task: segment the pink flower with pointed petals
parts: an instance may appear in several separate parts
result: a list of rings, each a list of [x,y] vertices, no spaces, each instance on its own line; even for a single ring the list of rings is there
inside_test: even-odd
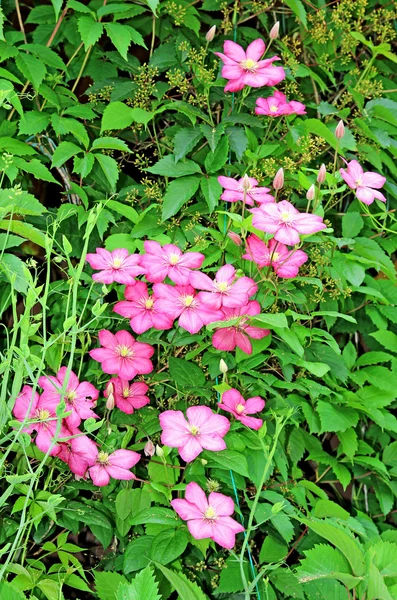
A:
[[[187,420],[181,411],[167,410],[159,415],[160,423],[162,430],[161,440],[162,444],[173,448],[177,448],[180,455],[185,462],[192,462],[203,450],[218,451],[226,449],[226,444],[223,439],[230,427],[230,423],[227,418],[213,412],[208,406],[190,406],[186,412]]]
[[[100,343],[102,347],[91,350],[89,353],[91,357],[101,363],[102,369],[105,373],[110,374],[117,375],[122,379],[128,380],[132,379],[138,374],[148,374],[154,369],[150,359],[154,353],[154,349],[151,345],[139,342],[127,331],[118,331],[114,336],[109,330],[101,330],[98,335]]]
[[[243,397],[237,390],[232,388],[223,393],[219,407],[228,412],[232,413],[234,417],[248,427],[255,430],[260,429],[263,423],[262,419],[249,416],[249,415],[261,412],[265,406],[265,401],[259,397],[253,397],[246,400]]]
[[[96,464],[88,469],[89,474],[94,484],[101,487],[108,485],[111,477],[118,480],[129,480],[136,479],[136,476],[129,470],[141,459],[140,454],[133,451],[123,449],[119,449],[110,454],[102,451],[98,452],[96,459]]]
[[[99,392],[90,382],[84,382],[80,383],[75,373],[71,371],[68,380],[64,397],[67,411],[72,411],[70,415],[64,419],[69,428],[79,427],[82,419],[95,418],[99,417],[91,410],[96,406],[96,402],[99,396]],[[56,376],[41,376],[38,381],[39,385],[43,388],[42,399],[50,403],[54,406],[58,405],[61,399],[63,386],[67,371],[67,367],[61,367]]]
[[[216,52],[215,54],[223,60],[222,77],[229,80],[228,84],[225,86],[224,91],[236,92],[242,90],[246,85],[255,88],[265,86],[272,86],[276,85],[285,78],[285,70],[281,67],[276,67],[271,63],[281,59],[276,56],[264,60],[260,60],[264,53],[265,49],[265,45],[262,39],[258,38],[248,46],[246,51],[239,45],[232,41],[228,40],[224,42],[224,53]]]
[[[140,266],[140,256],[134,254],[130,255],[127,249],[117,249],[111,252],[102,248],[97,248],[95,253],[87,254],[86,259],[92,268],[101,271],[92,276],[93,280],[101,283],[108,284],[115,282],[132,285],[135,283],[135,276],[145,274],[145,269]]]
[[[215,310],[219,310],[221,307],[232,308],[242,306],[248,303],[249,297],[255,294],[258,288],[254,280],[247,277],[236,278],[236,270],[232,265],[228,264],[220,268],[216,274],[214,281],[206,274],[199,272],[192,272],[190,279],[191,283],[196,289],[205,290],[202,294],[203,303]]]
[[[271,265],[278,276],[284,278],[292,278],[297,276],[301,265],[307,261],[308,257],[306,253],[300,250],[290,251],[285,245],[278,242],[273,238],[267,244],[254,234],[251,234],[247,239],[246,255],[245,253],[242,258],[255,262],[261,268]]]
[[[173,286],[161,283],[153,285],[154,294],[158,310],[168,318],[173,320],[179,318],[178,325],[192,334],[197,333],[203,326],[222,318],[221,312],[207,306],[203,301],[202,294],[197,294],[192,286]]]
[[[284,200],[274,204],[266,204],[250,210],[253,214],[253,226],[261,230],[274,235],[275,240],[287,245],[294,245],[299,243],[300,239],[300,234],[312,234],[327,228],[321,216],[305,213],[301,213],[290,203]]]
[[[211,492],[207,498],[204,492],[194,481],[187,485],[185,492],[185,499],[175,499],[170,502],[172,506],[181,519],[187,521],[187,525],[190,533],[196,539],[201,539],[210,538],[221,546],[228,549],[232,549],[235,544],[235,535],[244,531],[244,527],[231,517],[234,511],[234,503],[232,498],[216,492]]]
[[[372,204],[375,199],[386,202],[386,198],[378,189],[383,187],[386,181],[386,178],[375,172],[365,172],[361,166],[355,159],[347,163],[347,169],[339,169],[342,177],[349,187],[354,190],[356,195],[359,200],[368,205]]]
[[[143,382],[138,382],[130,383],[126,380],[118,378],[113,378],[108,382],[113,384],[113,393],[115,401],[115,405],[122,411],[127,414],[133,414],[134,411],[150,403],[150,399],[146,395],[149,388],[148,385]],[[104,396],[107,398],[109,394],[105,389]]]
[[[262,339],[270,333],[270,330],[250,325],[250,316],[254,316],[260,313],[261,309],[259,303],[255,301],[250,301],[247,305],[236,308],[223,308],[222,311],[224,315],[223,320],[227,321],[234,319],[239,318],[238,323],[229,327],[221,328],[215,331],[212,340],[212,344],[216,349],[226,351],[231,351],[238,347],[247,354],[252,354],[252,345],[249,338],[256,339]]]
[[[221,194],[221,199],[228,202],[244,201],[244,189],[242,184],[244,180],[244,177],[237,180],[231,177],[219,176],[218,181],[225,191]],[[271,189],[264,187],[258,187],[258,181],[253,178],[247,178],[250,186],[246,191],[246,196],[245,201],[246,205],[254,206],[254,202],[261,204],[268,202],[274,202],[274,197],[268,193]]]
[[[130,325],[133,331],[138,334],[143,333],[152,327],[158,330],[170,329],[173,325],[173,321],[157,309],[157,302],[155,298],[149,295],[146,282],[138,281],[132,286],[127,286],[125,290],[125,296],[126,300],[117,302],[114,308],[114,312],[130,319]]]
[[[94,465],[96,461],[98,453],[97,445],[88,436],[81,434],[80,430],[77,428],[70,430],[70,436],[76,436],[65,442],[60,444],[60,450],[57,457],[68,465],[72,473],[80,477],[85,477],[88,468]]]
[[[183,253],[176,245],[168,244],[162,247],[158,242],[152,241],[145,241],[144,246],[146,253],[141,258],[140,264],[146,269],[146,279],[151,282],[156,283],[163,282],[167,276],[178,285],[188,285],[189,281],[189,275],[192,269],[200,268],[205,256],[197,252],[191,252]]]
[[[266,98],[257,98],[256,103],[255,113],[259,115],[264,115],[272,117],[294,114],[302,115],[306,113],[305,107],[302,103],[295,101],[288,102],[285,95],[281,92],[276,90],[273,95]]]

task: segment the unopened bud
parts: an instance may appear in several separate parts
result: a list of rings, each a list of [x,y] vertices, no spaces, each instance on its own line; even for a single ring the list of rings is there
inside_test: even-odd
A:
[[[242,178],[241,183],[242,190],[246,192],[250,190],[252,186],[251,187],[250,179],[246,173]]]
[[[205,37],[206,41],[208,42],[212,42],[214,38],[216,31],[216,25],[213,25],[208,31]]]
[[[113,393],[110,393],[107,397],[106,405],[106,409],[109,410],[113,410],[113,409],[115,405],[115,399]]]
[[[162,448],[158,445],[156,445],[155,450],[156,455],[161,458],[165,457],[164,456],[164,452]]]
[[[327,171],[326,170],[325,164],[323,163],[320,168],[318,174],[317,178],[317,182],[321,184],[325,182],[326,176]]]
[[[340,120],[336,128],[335,133],[337,139],[341,139],[344,137],[345,133],[345,129],[344,124],[342,120]]]
[[[223,359],[220,359],[219,366],[220,371],[222,374],[226,374],[228,371],[228,367],[226,363]]]
[[[273,182],[273,186],[275,190],[279,190],[283,188],[284,184],[284,172],[283,168],[280,168],[277,172],[274,178]]]
[[[144,452],[145,456],[147,456],[151,457],[154,455],[155,451],[155,447],[152,441],[150,439],[146,444],[144,448]]]
[[[306,197],[309,200],[313,200],[315,197],[315,186],[313,185],[312,184],[307,192]]]
[[[112,382],[113,381],[109,381],[106,386],[104,392],[104,396],[107,398],[109,395],[114,393],[114,386]]]
[[[273,26],[270,31],[269,35],[270,39],[274,40],[278,38],[279,37],[279,33],[280,23],[278,20]]]
[[[237,246],[241,246],[242,244],[242,240],[240,236],[236,233],[231,231],[229,231],[227,235]]]

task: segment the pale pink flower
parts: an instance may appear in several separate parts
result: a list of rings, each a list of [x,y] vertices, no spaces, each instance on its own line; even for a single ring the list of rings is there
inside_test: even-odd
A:
[[[152,241],[145,241],[144,246],[146,253],[141,258],[140,264],[146,269],[146,279],[151,282],[156,283],[163,282],[167,276],[175,283],[179,285],[188,285],[189,281],[189,275],[192,269],[200,268],[205,256],[197,252],[189,252],[183,253],[177,246],[169,244],[162,247],[158,242]]]
[[[255,88],[265,86],[273,86],[277,84],[285,78],[285,70],[281,67],[276,67],[271,64],[276,61],[281,59],[276,56],[264,60],[260,60],[265,51],[265,44],[262,39],[258,38],[248,46],[246,51],[239,45],[232,41],[228,40],[224,42],[224,53],[216,52],[215,54],[220,57],[223,62],[222,73],[222,77],[229,80],[228,84],[225,86],[224,91],[236,92],[242,90],[246,85]]]
[[[285,245],[278,242],[273,238],[267,244],[254,234],[251,234],[247,239],[246,253],[242,258],[255,262],[260,269],[266,266],[271,266],[279,277],[286,278],[292,278],[297,276],[301,265],[307,261],[308,257],[306,253],[300,250],[289,250]]]
[[[219,176],[218,181],[224,190],[221,196],[221,199],[228,202],[244,201],[244,189],[243,185],[244,177],[237,180],[231,177]],[[258,187],[258,182],[255,178],[247,178],[249,185],[245,190],[245,201],[246,205],[253,206],[254,202],[261,204],[268,202],[274,202],[274,197],[270,194],[268,194],[270,188],[262,187]]]
[[[190,406],[186,412],[187,420],[181,411],[169,410],[163,412],[159,415],[160,423],[162,430],[161,440],[162,444],[173,448],[177,448],[180,455],[185,462],[192,462],[203,450],[218,451],[226,449],[226,444],[223,439],[230,427],[230,423],[227,418],[215,413],[207,406]]]
[[[204,273],[198,272],[193,272],[190,279],[193,286],[198,289],[205,290],[202,294],[203,303],[215,310],[219,310],[222,306],[230,308],[246,305],[250,296],[254,295],[257,291],[258,287],[254,280],[244,276],[240,278],[236,278],[236,270],[232,265],[228,264],[220,268],[217,272],[214,280]]]
[[[232,388],[223,393],[222,396],[221,401],[218,406],[224,410],[233,414],[235,418],[251,429],[257,430],[261,428],[264,420],[250,416],[249,415],[261,412],[265,406],[265,401],[259,397],[253,397],[246,400],[243,397],[237,390]]]
[[[99,417],[91,410],[96,406],[96,402],[99,396],[99,392],[90,382],[84,382],[80,383],[75,373],[71,371],[68,379],[64,396],[67,411],[71,411],[71,415],[65,418],[66,425],[71,428],[78,427],[82,419],[95,418]],[[56,377],[52,376],[41,376],[37,382],[43,389],[42,397],[43,401],[49,402],[56,406],[61,400],[62,394],[62,390],[67,372],[67,367],[61,367],[57,373]]]
[[[100,343],[102,347],[91,350],[89,353],[91,357],[101,363],[102,369],[105,373],[117,375],[122,379],[128,380],[132,379],[138,374],[148,374],[153,370],[153,366],[150,360],[154,352],[154,348],[148,344],[137,342],[129,332],[125,331],[118,331],[114,336],[109,330],[101,330],[98,335]]]
[[[369,206],[376,199],[386,203],[386,198],[378,189],[383,187],[386,181],[386,177],[374,172],[365,172],[361,166],[355,159],[347,163],[347,169],[340,169],[341,176],[350,188],[354,190],[358,199]]]
[[[76,428],[69,431],[71,436],[76,436],[65,442],[61,443],[59,453],[57,457],[68,465],[72,473],[80,477],[85,477],[87,469],[95,464],[98,453],[96,444],[87,435],[82,435],[79,429]]]
[[[150,399],[146,395],[149,388],[148,385],[143,382],[139,382],[129,383],[129,381],[118,378],[113,378],[108,382],[113,384],[113,389],[112,393],[115,401],[115,405],[122,411],[127,414],[133,414],[134,411],[150,403]],[[103,395],[108,398],[109,394],[106,389]]]
[[[181,519],[187,521],[187,525],[190,533],[196,539],[201,539],[210,538],[221,546],[228,549],[232,549],[235,544],[235,535],[244,531],[244,527],[231,517],[234,511],[234,503],[232,498],[216,492],[211,492],[207,498],[203,490],[194,482],[190,482],[187,486],[185,492],[185,499],[175,499],[170,502],[172,506]]]
[[[274,234],[274,239],[286,245],[294,245],[299,243],[300,239],[300,234],[312,234],[327,228],[321,216],[305,213],[301,213],[290,203],[284,200],[275,204],[268,204],[249,210],[254,214],[253,221],[253,226],[268,233]]]
[[[261,310],[259,303],[255,301],[250,301],[247,305],[236,308],[223,308],[223,320],[227,321],[238,318],[238,322],[234,325],[216,330],[212,339],[212,344],[216,349],[226,351],[232,351],[237,347],[247,354],[252,354],[252,345],[249,338],[256,339],[262,339],[270,333],[270,330],[250,325],[251,320],[250,317],[260,314]]]
[[[119,449],[110,454],[102,451],[98,452],[96,459],[96,463],[88,469],[89,474],[94,484],[101,487],[108,485],[111,477],[120,480],[129,480],[136,479],[136,476],[129,470],[141,459],[140,454],[133,451],[123,449]]]
[[[148,292],[147,283],[138,280],[133,286],[126,286],[124,293],[126,300],[117,302],[114,307],[114,312],[130,319],[130,326],[135,333],[141,334],[153,327],[158,330],[170,329],[174,322],[157,309],[157,302],[154,296],[150,296]]]
[[[157,309],[168,318],[173,320],[179,318],[178,325],[192,334],[197,333],[203,326],[215,321],[219,320],[222,316],[220,312],[206,305],[203,301],[203,296],[201,293],[197,294],[191,285],[185,286],[173,286],[161,283],[158,283],[153,286]]]
[[[117,249],[111,252],[102,248],[97,248],[95,253],[87,254],[86,259],[92,268],[101,271],[92,276],[93,280],[101,283],[108,284],[115,282],[132,285],[135,283],[135,276],[145,274],[145,269],[140,266],[139,262],[141,257],[134,254],[130,255],[127,249]]]
[[[272,117],[295,114],[301,115],[306,114],[306,106],[297,101],[292,101],[288,102],[285,95],[281,91],[276,90],[273,95],[266,98],[257,98],[256,103],[255,113],[259,115],[264,115]]]

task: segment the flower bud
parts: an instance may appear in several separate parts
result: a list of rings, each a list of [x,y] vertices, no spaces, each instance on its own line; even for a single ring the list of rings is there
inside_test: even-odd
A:
[[[106,405],[106,409],[110,411],[111,409],[112,411],[115,405],[115,399],[113,393],[110,393],[107,397]]]
[[[228,371],[228,367],[226,363],[223,359],[220,359],[219,366],[220,371],[222,374],[226,374]]]
[[[279,190],[283,188],[284,184],[284,172],[283,168],[280,168],[277,172],[274,178],[273,182],[273,186],[275,190]]]
[[[270,31],[269,35],[270,39],[274,40],[278,38],[279,37],[279,33],[280,23],[278,20],[273,26]]]
[[[336,128],[335,133],[337,139],[341,139],[344,137],[345,133],[345,129],[344,124],[342,120],[340,120]]]
[[[248,191],[250,190],[252,186],[251,187],[250,179],[246,173],[242,179],[241,184],[243,191],[247,192]]]
[[[113,381],[109,381],[106,386],[104,392],[104,396],[107,398],[109,395],[114,393],[114,386],[112,382]]]
[[[309,200],[313,200],[315,197],[315,186],[313,185],[312,184],[307,192],[306,197]]]
[[[241,246],[242,244],[242,240],[240,236],[236,233],[231,231],[229,231],[227,235],[237,246]]]
[[[145,456],[147,456],[151,457],[154,455],[155,451],[155,447],[152,441],[150,440],[149,439],[144,448],[144,452]]]
[[[318,174],[317,178],[317,182],[321,184],[325,182],[326,176],[327,171],[326,170],[325,164],[323,163],[320,168]]]
[[[155,450],[156,455],[161,458],[165,457],[164,456],[164,452],[162,448],[158,445],[156,445]]]
[[[214,38],[216,31],[216,25],[213,25],[208,31],[206,35],[205,36],[206,41],[208,42],[212,42]]]

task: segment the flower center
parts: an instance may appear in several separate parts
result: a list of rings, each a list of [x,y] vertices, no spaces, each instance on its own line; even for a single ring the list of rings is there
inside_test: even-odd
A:
[[[76,398],[77,395],[76,391],[70,390],[72,391],[68,391],[66,395],[66,401],[67,401],[72,404]]]
[[[270,108],[270,112],[277,112],[278,108],[276,105],[271,105]]]
[[[285,211],[284,211],[280,213],[280,220],[284,223],[288,224],[291,223],[291,216],[289,212]]]
[[[154,304],[154,300],[150,298],[149,298],[145,300],[145,308],[150,310],[151,309],[152,309]]]
[[[120,346],[117,346],[116,350],[120,357],[124,358],[129,357],[129,358],[133,356],[133,352],[128,346],[122,345],[118,345]]]
[[[130,392],[129,387],[125,387],[122,392],[122,394],[124,398],[128,398],[130,394]]]
[[[121,258],[114,258],[112,264],[113,269],[118,269],[122,266],[123,262],[123,259]]]
[[[211,506],[210,506],[205,510],[204,515],[205,520],[214,521],[217,519],[217,515],[215,509]]]
[[[236,411],[239,415],[243,413],[245,410],[245,406],[242,404],[238,404],[236,407]]]
[[[179,261],[180,256],[178,254],[172,253],[169,256],[169,261],[172,266],[176,265]]]
[[[229,284],[226,282],[218,282],[220,283],[216,283],[216,286],[221,293],[226,292],[229,288]]]
[[[279,258],[280,257],[279,253],[275,252],[272,255],[272,262],[276,262]]]
[[[38,420],[42,421],[46,421],[50,416],[50,412],[46,409],[39,409],[36,414],[37,414],[37,416]]]
[[[186,295],[184,296],[183,297],[183,302],[184,306],[189,307],[193,304],[194,300],[194,296],[192,295]]]
[[[200,435],[200,431],[198,427],[194,425],[191,425],[189,428],[190,431],[192,435],[196,437],[196,436]]]
[[[247,59],[240,62],[240,66],[245,70],[251,72],[255,72],[258,66],[258,63],[255,61],[251,59]]]
[[[357,182],[355,182],[358,187],[360,187],[364,184],[362,184],[362,180],[360,178],[355,181]]]
[[[98,453],[97,462],[103,465],[109,464],[109,459],[108,461],[109,456],[108,453],[106,453],[102,451],[101,451]]]

